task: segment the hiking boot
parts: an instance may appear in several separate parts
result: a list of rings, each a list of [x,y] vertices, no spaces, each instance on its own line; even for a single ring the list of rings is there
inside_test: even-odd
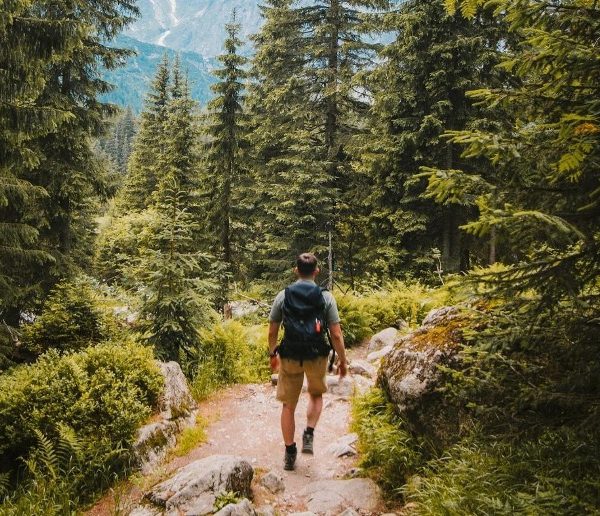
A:
[[[295,463],[297,455],[297,448],[296,450],[295,446],[293,450],[289,450],[286,448],[284,459],[284,470],[288,470],[289,471],[294,470],[295,466]]]
[[[308,433],[306,430],[303,432],[302,443],[302,453],[313,454],[313,444],[314,436],[312,433]]]

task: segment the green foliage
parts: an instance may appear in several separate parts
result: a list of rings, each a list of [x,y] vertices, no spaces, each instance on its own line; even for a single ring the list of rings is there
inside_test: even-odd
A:
[[[82,276],[71,281],[63,281],[56,285],[45,301],[41,315],[34,322],[23,327],[23,340],[25,348],[37,356],[50,349],[55,349],[61,351],[77,351],[88,346],[116,337],[119,331],[118,323],[108,307],[103,304],[103,300],[89,279]]]
[[[422,472],[418,482],[407,485],[404,490],[408,501],[416,502],[415,514],[424,515],[454,514],[495,515],[529,514],[536,515],[595,514],[600,503],[600,470],[596,458],[600,452],[600,444],[596,432],[581,435],[571,431],[548,431],[535,440],[521,440],[514,442],[495,442],[480,436],[473,438],[451,448],[440,458],[430,462]]]
[[[246,327],[236,320],[231,320],[203,329],[200,336],[200,344],[196,352],[194,377],[192,383],[192,388],[194,395],[197,399],[202,399],[217,389],[232,383],[256,383],[265,381],[271,376],[267,356],[267,331],[264,325],[260,326]]]
[[[206,428],[209,422],[201,415],[197,415],[194,426],[185,428],[178,437],[177,444],[172,453],[178,457],[185,456],[197,447],[206,442],[207,438]]]
[[[409,284],[397,281],[388,283],[385,288],[360,295],[336,295],[346,344],[351,345],[358,344],[375,333],[388,327],[400,327],[403,321],[411,327],[417,326],[430,310],[455,302],[457,294],[452,294],[449,289],[430,289],[418,283]]]
[[[41,435],[53,442],[60,437],[65,438],[65,424],[76,434],[81,446],[82,462],[90,467],[100,464],[115,472],[122,471],[128,461],[127,450],[133,442],[137,428],[150,414],[157,401],[163,381],[150,349],[126,342],[117,344],[101,344],[77,353],[60,356],[55,350],[42,355],[35,364],[18,366],[0,376],[0,454],[6,467],[15,473],[21,461],[30,457]],[[94,477],[95,472],[91,469],[86,473]]]
[[[240,502],[241,498],[239,494],[233,491],[227,491],[221,493],[217,496],[214,505],[215,510],[219,510],[230,504],[236,504]]]
[[[377,388],[373,388],[364,395],[353,399],[352,408],[352,430],[359,435],[359,448],[361,455],[360,464],[385,490],[389,496],[395,497],[399,496],[399,489],[423,462],[423,458],[418,441],[407,431],[402,429],[402,422],[395,413],[395,407],[387,400],[383,391]]]

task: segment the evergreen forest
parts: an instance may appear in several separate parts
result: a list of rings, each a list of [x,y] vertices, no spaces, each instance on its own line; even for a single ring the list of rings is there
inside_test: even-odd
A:
[[[243,18],[233,10],[206,104],[194,99],[189,74],[178,57],[166,52],[156,69],[140,115],[101,100],[113,87],[103,73],[120,68],[133,51],[114,46],[114,40],[139,14],[135,0],[3,0],[0,9],[0,514],[78,515],[137,470],[132,454],[137,430],[157,412],[164,386],[157,360],[178,362],[197,401],[203,401],[227,385],[268,382],[267,314],[275,295],[294,279],[293,269],[298,253],[315,252],[322,270],[317,280],[337,297],[347,348],[356,347],[387,326],[414,332],[431,310],[450,306],[461,315],[435,328],[421,345],[444,351],[448,341],[457,347],[456,358],[437,367],[438,378],[431,404],[421,406],[418,424],[403,412],[381,370],[374,388],[352,399],[352,427],[358,435],[361,474],[377,481],[389,506],[416,515],[515,514],[540,515],[600,514],[600,5],[594,0],[261,0],[262,26],[251,38],[252,55],[241,52]]]

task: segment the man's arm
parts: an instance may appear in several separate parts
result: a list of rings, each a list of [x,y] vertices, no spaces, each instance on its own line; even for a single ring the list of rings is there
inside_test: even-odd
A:
[[[268,335],[269,355],[272,355],[276,348],[278,344],[278,334],[280,326],[280,322],[270,321],[269,326]],[[279,360],[276,354],[275,356],[270,356],[270,364],[272,371],[278,370]]]
[[[333,347],[339,358],[339,365],[338,363],[340,377],[346,376],[347,372],[347,361],[345,351],[344,341],[340,323],[329,323],[329,330]]]

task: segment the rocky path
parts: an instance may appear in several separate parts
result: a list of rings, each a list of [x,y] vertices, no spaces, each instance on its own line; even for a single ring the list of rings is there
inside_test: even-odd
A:
[[[200,502],[193,502],[194,495],[199,501],[198,484],[206,481],[212,491],[216,482],[229,482],[228,478],[236,479],[250,466],[252,481],[248,480],[247,496],[252,499],[252,507],[242,504],[219,515],[286,514],[297,513],[335,515],[372,515],[385,513],[378,489],[370,480],[353,478],[357,459],[353,444],[355,437],[349,434],[350,398],[356,390],[365,390],[372,382],[373,369],[363,362],[366,346],[350,351],[351,363],[364,365],[368,371],[355,366],[354,373],[340,383],[336,377],[329,377],[330,389],[324,396],[324,409],[315,434],[314,456],[299,453],[295,471],[283,471],[283,448],[279,426],[280,404],[275,398],[275,386],[270,384],[233,386],[222,390],[200,404],[199,414],[209,422],[206,442],[184,456],[168,460],[149,475],[141,476],[105,498],[90,511],[87,515],[129,514],[136,516],[208,514]],[[308,397],[303,393],[297,409],[296,441],[301,443]],[[172,501],[183,492],[181,504]],[[207,480],[197,480],[204,475]],[[232,457],[238,461],[229,463]]]

